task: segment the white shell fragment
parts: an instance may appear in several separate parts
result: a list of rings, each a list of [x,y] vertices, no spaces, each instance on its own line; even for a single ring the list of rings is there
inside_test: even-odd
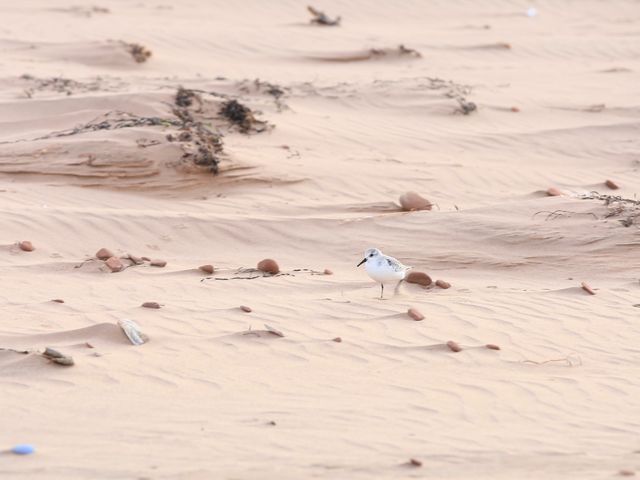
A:
[[[118,320],[118,324],[122,329],[125,334],[133,345],[141,345],[149,341],[149,337],[140,331],[140,327],[132,320],[126,319]]]

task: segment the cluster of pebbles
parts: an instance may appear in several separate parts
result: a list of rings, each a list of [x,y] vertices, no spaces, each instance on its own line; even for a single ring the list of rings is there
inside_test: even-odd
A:
[[[157,267],[161,268],[166,266],[167,262],[165,260],[157,259],[152,259],[148,257],[139,257],[131,254],[127,254],[123,256],[117,256],[110,250],[104,247],[96,252],[95,257],[104,262],[104,266],[112,273],[120,272],[129,267],[138,265],[142,265],[146,263],[153,267]]]

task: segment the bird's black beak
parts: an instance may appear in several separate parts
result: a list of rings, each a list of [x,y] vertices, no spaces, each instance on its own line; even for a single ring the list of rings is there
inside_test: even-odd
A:
[[[366,256],[357,266],[358,267],[367,261],[367,260]]]

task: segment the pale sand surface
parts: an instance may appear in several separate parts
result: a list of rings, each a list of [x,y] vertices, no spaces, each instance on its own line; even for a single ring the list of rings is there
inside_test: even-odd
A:
[[[0,477],[10,479],[302,479],[418,478],[449,479],[601,479],[640,469],[640,217],[628,228],[601,201],[578,198],[591,190],[633,198],[640,190],[640,4],[636,1],[539,1],[535,18],[525,16],[529,3],[516,1],[323,2],[316,7],[344,18],[340,28],[310,26],[305,3],[291,1],[99,2],[108,14],[62,0],[0,3],[0,348],[39,350],[50,346],[75,357],[75,367],[54,366],[39,356],[0,351],[0,449],[31,442],[39,450],[28,458],[0,454]],[[169,118],[177,85],[238,97],[276,128],[245,136],[215,116],[223,98],[206,95],[203,114],[224,136],[225,155],[218,177],[182,162],[180,145],[165,140],[176,128],[146,126],[51,137],[114,111]],[[447,290],[405,285],[399,295],[377,301],[379,289],[356,264],[371,245],[453,286]],[[141,265],[110,274],[92,257],[100,247],[167,260],[164,269]],[[205,280],[198,265],[215,264],[215,277],[226,278],[268,256],[277,259],[285,275],[257,279]],[[421,52],[422,58],[379,58],[357,62],[331,61],[401,44]],[[400,193],[415,189],[438,206],[431,211],[403,213],[394,206]],[[123,317],[135,320],[152,341],[134,348],[116,325]],[[138,42],[154,52],[148,62],[136,64],[118,41]],[[38,80],[61,76],[76,81],[67,92],[38,86]],[[285,91],[279,106],[253,79],[274,83]],[[469,116],[454,113],[459,92],[480,108]],[[242,335],[266,324],[286,335]],[[422,311],[426,319],[416,323],[405,314],[410,306]],[[34,252],[19,251],[17,240],[32,240]],[[455,354],[441,344],[456,340],[465,350]],[[333,276],[293,270],[330,268]],[[163,304],[159,311],[139,307],[148,300]],[[567,196],[547,197],[548,187],[560,188]],[[424,462],[421,468],[405,466],[410,457]],[[621,185],[614,192],[603,185],[607,178]],[[593,297],[579,287],[582,281],[596,289]],[[573,213],[548,217],[556,209]]]

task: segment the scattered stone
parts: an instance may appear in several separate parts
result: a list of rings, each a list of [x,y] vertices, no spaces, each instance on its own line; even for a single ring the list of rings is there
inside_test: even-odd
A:
[[[275,421],[272,420],[272,421],[267,422],[267,425],[271,426],[275,426],[277,425]]]
[[[120,259],[118,257],[112,256],[105,261],[105,265],[110,269],[112,273],[119,272],[123,270],[124,266]]]
[[[515,106],[514,106],[510,108],[511,112],[517,113],[520,112],[520,108]]]
[[[95,255],[98,259],[102,260],[106,260],[114,256],[113,252],[106,248],[102,248],[97,251]]]
[[[550,187],[546,192],[547,195],[550,196],[562,196],[565,194],[558,189],[554,187]]]
[[[462,349],[459,344],[453,341],[448,341],[446,344],[448,348],[452,351],[457,353],[458,352],[462,351]]]
[[[627,469],[621,469],[620,471],[619,469],[618,475],[623,476],[635,476],[635,471]]]
[[[44,352],[41,355],[48,360],[59,365],[66,366],[70,366],[74,365],[74,361],[72,357],[63,354],[56,350],[49,347],[46,347]]]
[[[325,274],[323,275],[333,275],[333,274],[332,270],[328,269],[325,269],[323,273]]]
[[[486,348],[494,350],[501,350],[501,349],[498,345],[492,344],[488,344],[487,343]]]
[[[581,283],[581,288],[585,291],[591,295],[596,295],[595,291],[587,284],[584,282]]]
[[[609,179],[607,181],[606,179],[605,185],[609,188],[614,190],[619,189],[619,186],[613,181]]]
[[[91,343],[87,342],[85,342],[85,346],[88,348],[92,349],[95,348]]]
[[[198,266],[199,270],[207,274],[213,274],[214,272],[214,266],[212,265],[206,264],[208,265],[203,265],[199,267]]]
[[[436,286],[437,286],[443,289],[447,289],[451,287],[451,284],[443,280],[440,280],[440,279],[435,282]]]
[[[413,308],[409,308],[407,312],[408,316],[412,318],[412,319],[416,321],[420,321],[424,319],[425,318],[417,309]]]
[[[162,308],[158,302],[146,302],[141,305],[141,306],[145,308],[158,309]]]
[[[135,256],[131,254],[127,254],[127,258],[132,261],[135,265],[140,265],[144,263],[144,260],[140,257]]]
[[[20,241],[19,244],[18,243],[20,249],[27,252],[30,252],[34,250],[34,248],[31,242],[29,241]]]
[[[262,259],[257,265],[257,270],[274,275],[280,272],[279,267],[275,260],[271,259]]]
[[[251,308],[247,306],[242,305],[241,304],[240,309],[245,312],[250,313],[252,312],[252,310]]]
[[[421,467],[423,462],[414,458],[411,458],[408,463],[409,463],[410,466],[419,467]]]
[[[165,267],[167,263],[165,260],[157,259],[155,259],[150,261],[150,265],[156,267]]]
[[[341,343],[342,341],[341,337],[336,337],[332,339],[332,341],[337,343]]]
[[[61,303],[65,303],[63,299],[55,299],[51,300],[52,302]]]
[[[140,258],[144,261],[149,262],[152,260],[149,257],[143,256]]]
[[[418,284],[424,286],[428,286],[432,284],[432,279],[426,273],[422,272],[415,271],[411,271],[406,275],[405,280],[408,283]]]
[[[400,196],[399,200],[401,206],[404,211],[431,210],[433,205],[426,199],[417,193],[412,191],[409,191]]]

